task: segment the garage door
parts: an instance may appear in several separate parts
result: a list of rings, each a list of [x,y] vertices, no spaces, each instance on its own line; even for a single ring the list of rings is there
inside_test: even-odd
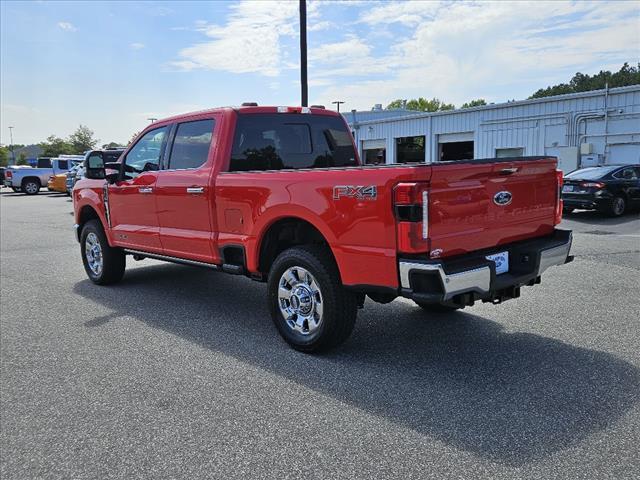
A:
[[[363,140],[362,143],[362,150],[385,149],[386,147],[386,139],[376,139],[372,140]]]
[[[439,134],[438,139],[439,143],[469,142],[474,141],[474,132],[461,132],[459,133]]]

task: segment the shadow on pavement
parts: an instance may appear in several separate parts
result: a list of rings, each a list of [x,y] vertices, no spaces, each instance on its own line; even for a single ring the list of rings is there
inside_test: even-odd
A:
[[[398,301],[384,307],[369,302],[360,314],[353,337],[339,349],[321,356],[310,356],[293,351],[280,339],[267,313],[265,287],[244,278],[218,274],[195,268],[166,264],[128,270],[122,284],[108,288],[96,286],[86,280],[75,283],[74,292],[113,311],[109,314],[86,319],[85,327],[94,329],[97,336],[106,323],[126,322],[129,317],[272,372],[297,383],[455,447],[503,464],[522,465],[576,444],[589,435],[610,426],[638,401],[640,382],[638,369],[608,353],[576,347],[553,339],[527,333],[508,333],[496,322],[466,312],[428,318],[419,308]]]

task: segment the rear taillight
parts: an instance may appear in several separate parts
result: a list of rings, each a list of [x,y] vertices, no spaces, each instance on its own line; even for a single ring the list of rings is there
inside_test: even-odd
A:
[[[399,183],[394,189],[393,195],[395,216],[397,221],[397,238],[398,250],[405,253],[419,253],[428,251],[429,247],[429,202],[428,183],[420,182],[408,182],[406,183]]]
[[[11,170],[7,170],[5,173],[5,177],[9,179],[11,179],[13,174]]]
[[[556,225],[560,224],[562,220],[563,204],[562,196],[563,178],[563,172],[560,170],[556,170],[557,192],[556,208],[555,213],[554,224]]]
[[[581,185],[580,186],[584,188],[594,188],[601,189],[605,187],[605,184],[600,182],[583,182],[579,184]]]

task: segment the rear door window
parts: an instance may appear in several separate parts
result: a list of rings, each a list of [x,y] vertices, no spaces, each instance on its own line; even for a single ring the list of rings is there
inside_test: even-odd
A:
[[[299,114],[238,114],[229,171],[245,171],[291,169],[300,169],[357,166],[356,156],[349,131],[341,118],[334,116]]]
[[[58,169],[63,170],[67,170],[68,168],[68,161],[66,160],[58,160]]]
[[[207,160],[212,138],[214,127],[214,119],[202,120],[182,123],[178,124],[170,155],[169,164],[169,169],[190,169],[197,168],[203,165]]]

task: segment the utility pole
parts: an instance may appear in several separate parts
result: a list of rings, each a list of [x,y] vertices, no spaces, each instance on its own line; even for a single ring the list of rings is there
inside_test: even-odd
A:
[[[146,119],[148,120],[152,123],[154,123],[159,119],[157,118],[151,117]]]
[[[337,111],[339,114],[340,110],[340,105],[345,103],[345,101],[333,101],[332,104],[336,104],[337,106]]]
[[[301,104],[304,108],[308,106],[308,93],[307,70],[307,41],[306,0],[299,0],[300,20],[300,57],[301,79]]]
[[[13,140],[12,131],[14,127],[13,126],[9,126],[10,134],[10,149],[12,161],[12,165],[15,165],[15,155],[13,145]]]

